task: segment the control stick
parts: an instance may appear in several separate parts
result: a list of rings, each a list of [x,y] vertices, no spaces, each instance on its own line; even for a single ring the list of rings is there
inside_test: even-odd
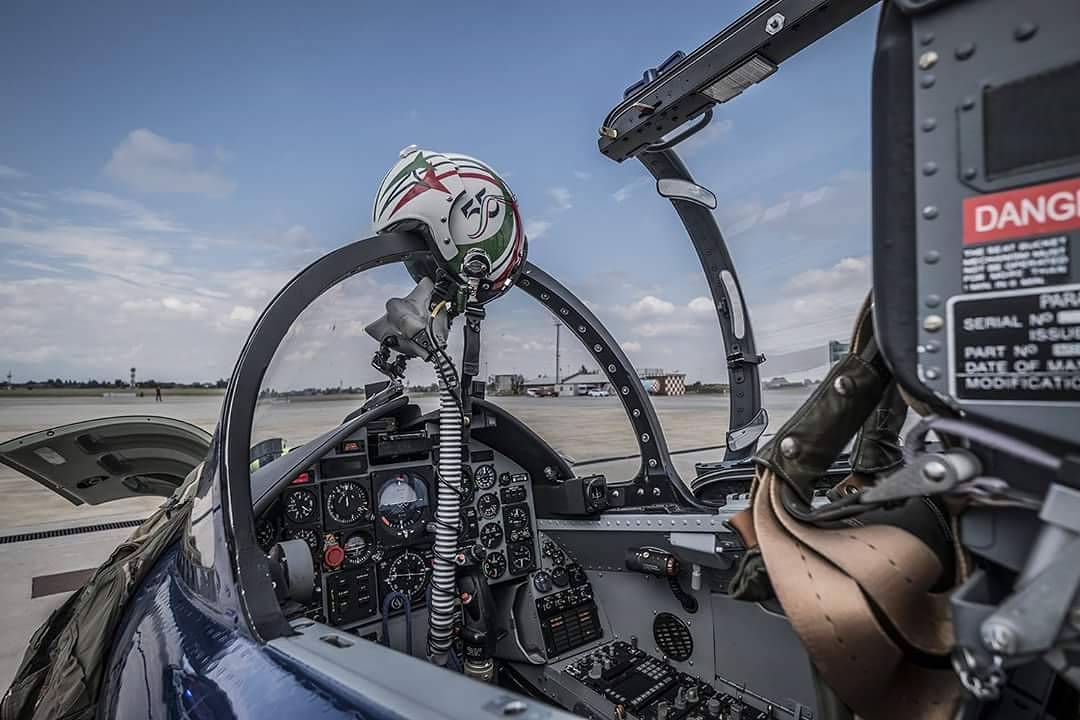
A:
[[[478,565],[469,564],[459,568],[457,582],[461,597],[463,626],[461,632],[464,649],[463,671],[465,675],[487,682],[494,678],[494,654],[496,642],[494,623],[495,604],[492,592]]]

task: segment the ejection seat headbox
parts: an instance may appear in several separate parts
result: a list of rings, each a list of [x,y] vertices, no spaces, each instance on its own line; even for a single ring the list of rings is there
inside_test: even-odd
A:
[[[1076,416],[1080,410],[1080,231],[1080,43],[1080,6],[1074,2],[985,0],[977,3],[904,0],[886,4],[880,26],[873,82],[873,250],[876,330],[883,352],[905,390],[941,414],[958,414],[1042,443],[1080,445]]]

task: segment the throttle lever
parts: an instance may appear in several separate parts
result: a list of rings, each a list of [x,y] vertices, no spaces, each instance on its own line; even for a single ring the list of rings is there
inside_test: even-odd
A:
[[[625,559],[626,568],[631,571],[662,578],[666,578],[674,596],[680,603],[685,611],[689,613],[696,613],[699,607],[697,600],[683,589],[678,578],[681,566],[680,562],[674,554],[657,548],[645,547],[627,548]]]

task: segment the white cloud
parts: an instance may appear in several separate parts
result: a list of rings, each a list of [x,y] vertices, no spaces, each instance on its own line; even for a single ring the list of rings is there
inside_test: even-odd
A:
[[[33,210],[42,210],[46,208],[43,195],[36,193],[24,191],[14,193],[0,193],[0,200],[27,208]]]
[[[537,239],[545,235],[551,227],[553,223],[543,220],[537,219],[525,220],[524,230],[527,238],[532,239]]]
[[[587,172],[583,171],[574,171],[573,174],[577,179],[583,181],[587,181],[591,179],[591,174]]]
[[[868,287],[870,276],[870,259],[867,255],[862,257],[845,257],[831,267],[823,269],[808,269],[794,276],[789,282],[787,287],[789,291],[802,293],[835,291],[840,288],[846,288],[855,285],[859,287]]]
[[[617,305],[614,309],[617,314],[625,319],[633,321],[641,319],[671,315],[675,310],[675,304],[652,295],[647,295],[628,305]]]
[[[280,244],[285,247],[291,250],[303,252],[310,251],[317,247],[317,243],[311,232],[303,225],[296,224],[288,228],[282,235],[280,239]]]
[[[237,305],[233,307],[228,316],[228,320],[236,322],[247,323],[253,322],[257,315],[257,311],[253,307]]]
[[[624,351],[636,353],[641,351],[642,347],[640,342],[634,341],[624,341],[620,343],[620,346]]]
[[[14,259],[9,259],[7,262],[11,265],[28,269],[54,273],[64,273],[63,269],[43,263]]]
[[[170,296],[161,300],[161,305],[168,310],[182,314],[192,316],[198,316],[203,314],[207,309],[197,301],[186,302],[175,297]]]
[[[126,218],[125,225],[140,230],[150,232],[180,232],[186,229],[166,218],[150,210],[138,202],[118,197],[109,193],[85,189],[61,191],[56,195],[66,202],[115,212]]]
[[[26,177],[26,173],[25,173],[7,165],[0,164],[0,178],[16,179]]]
[[[710,316],[715,312],[713,302],[709,297],[700,296],[694,298],[688,303],[687,308],[692,314],[699,315],[705,315]]]
[[[555,203],[557,210],[562,211],[567,210],[573,207],[572,200],[572,195],[569,189],[564,187],[553,187],[548,190],[549,195]]]
[[[206,163],[211,154],[219,163],[221,155],[199,151],[193,144],[173,142],[147,129],[138,129],[132,131],[113,151],[112,156],[104,168],[108,176],[134,189],[145,192],[188,193],[217,197],[227,196],[235,189],[236,183],[223,175],[219,166]]]
[[[622,202],[628,198],[633,191],[635,184],[631,183],[621,187],[614,192],[612,196],[616,202]]]
[[[681,319],[670,321],[654,321],[644,323],[634,326],[633,331],[637,334],[644,337],[672,337],[685,336],[701,332],[701,327],[688,319]]]

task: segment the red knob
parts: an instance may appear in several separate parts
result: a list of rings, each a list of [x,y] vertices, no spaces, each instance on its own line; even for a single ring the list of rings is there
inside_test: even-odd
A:
[[[324,553],[324,563],[326,567],[331,569],[339,567],[343,562],[345,555],[344,551],[340,545],[334,544],[325,548]]]

